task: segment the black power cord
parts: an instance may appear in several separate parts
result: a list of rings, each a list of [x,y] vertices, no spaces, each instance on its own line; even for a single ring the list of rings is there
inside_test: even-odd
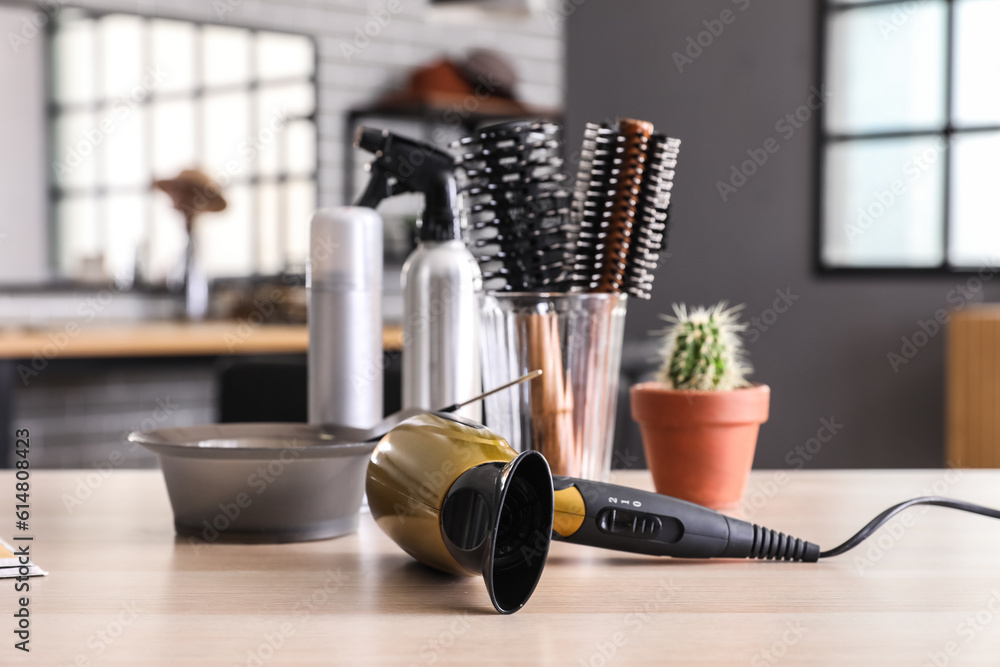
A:
[[[962,501],[933,496],[926,496],[912,499],[893,506],[887,509],[872,520],[853,536],[837,547],[820,553],[819,558],[826,558],[840,555],[852,549],[869,537],[890,519],[897,514],[910,507],[918,505],[930,505],[950,508],[1000,519],[1000,510],[990,508]]]

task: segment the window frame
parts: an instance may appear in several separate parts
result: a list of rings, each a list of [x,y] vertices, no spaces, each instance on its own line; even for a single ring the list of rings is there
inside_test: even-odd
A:
[[[955,53],[955,0],[941,0],[945,5],[945,96],[944,125],[936,130],[903,130],[839,134],[826,131],[826,107],[822,107],[817,111],[815,132],[814,211],[814,236],[813,259],[815,272],[821,275],[912,277],[976,275],[982,271],[983,266],[952,265],[949,256],[950,239],[952,227],[951,214],[953,139],[957,136],[1000,131],[1000,124],[957,128],[953,124],[953,113]],[[943,185],[942,208],[939,215],[942,222],[942,262],[935,266],[850,266],[829,264],[824,258],[825,201],[827,195],[825,185],[827,151],[830,146],[844,142],[874,140],[910,137],[940,137],[947,143],[943,168]],[[815,78],[822,85],[828,84],[826,72],[832,56],[828,36],[832,17],[841,12],[862,10],[868,8],[904,4],[906,0],[865,0],[847,3],[842,0],[819,0],[816,19],[817,52]]]
[[[310,180],[316,185],[312,209],[318,208],[320,200],[320,102],[319,71],[321,63],[318,40],[316,35],[267,26],[189,18],[160,13],[142,14],[126,10],[81,8],[73,6],[74,17],[94,21],[117,15],[134,17],[144,22],[146,31],[153,20],[177,21],[191,25],[200,34],[205,27],[234,28],[247,31],[255,36],[261,32],[287,35],[309,39],[313,51],[312,74],[306,79],[299,77],[267,80],[264,87],[293,83],[307,83],[312,87],[314,103],[309,115],[290,117],[290,121],[308,120],[314,128],[316,162],[312,172],[307,174],[289,174],[286,170],[262,178],[253,161],[253,170],[246,177],[234,178],[229,184],[248,185],[256,200],[259,183],[283,184],[291,181]],[[62,239],[57,218],[57,203],[69,190],[59,184],[52,169],[57,157],[56,120],[66,105],[55,101],[53,37],[61,24],[60,17],[45,23],[43,54],[45,131],[43,140],[46,159],[46,199],[47,259],[49,273],[59,281],[75,281],[60,263]],[[253,96],[262,84],[255,71],[248,83],[205,86],[200,79],[192,90],[161,92],[152,91],[136,105],[147,110],[154,100],[191,100],[198,104],[205,99],[206,90],[215,95],[220,91],[243,91]],[[256,266],[253,272],[243,275],[228,275],[212,278],[209,282],[275,278],[284,275],[282,271],[275,273],[261,273]],[[147,197],[146,206],[148,216],[156,190],[151,179],[148,185],[122,190]],[[250,221],[255,251],[260,247],[259,210],[255,203]],[[201,155],[204,145],[203,124],[195,119],[196,152]],[[99,183],[92,189],[94,197],[105,197],[112,189]],[[135,283],[131,289],[142,291],[159,290],[156,285]],[[97,97],[88,107],[96,111],[109,100]],[[287,218],[278,222],[282,238],[287,237]],[[148,126],[144,130],[144,142],[149,144],[152,131]],[[153,170],[147,156],[146,164]],[[146,224],[153,218],[147,217]]]

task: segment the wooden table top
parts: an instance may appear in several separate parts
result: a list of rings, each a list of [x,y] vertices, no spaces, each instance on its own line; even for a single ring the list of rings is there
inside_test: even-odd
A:
[[[0,359],[33,358],[37,356],[49,358],[113,357],[306,353],[308,346],[308,328],[304,325],[271,325],[255,326],[251,323],[234,321],[210,321],[195,323],[173,322],[142,322],[115,324],[106,323],[83,326],[71,323],[63,327],[39,328],[0,328]],[[398,350],[402,348],[402,332],[399,326],[389,326],[383,332],[384,349]]]
[[[218,544],[196,548],[174,536],[165,486],[159,471],[113,471],[106,477],[92,471],[34,471],[31,497],[34,559],[51,574],[31,581],[31,654],[13,649],[13,580],[0,580],[0,664],[99,665],[577,665],[997,665],[1000,661],[1000,521],[938,508],[909,510],[856,551],[815,564],[661,559],[555,544],[535,595],[519,613],[504,617],[493,612],[481,579],[450,578],[415,563],[384,536],[366,513],[356,535],[313,543],[249,546]],[[1000,507],[1000,471],[755,471],[743,511],[756,522],[832,547],[892,503],[930,491]],[[13,534],[14,475],[6,470],[0,476],[5,501],[3,536]],[[618,473],[615,482],[650,488],[648,472]]]

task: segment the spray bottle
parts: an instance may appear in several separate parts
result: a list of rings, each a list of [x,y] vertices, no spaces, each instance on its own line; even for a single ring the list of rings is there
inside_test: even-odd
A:
[[[355,138],[356,145],[376,155],[370,165],[371,179],[358,205],[374,208],[382,199],[406,192],[418,192],[424,194],[425,206],[421,219],[418,245],[404,263],[402,277],[404,300],[403,407],[432,410],[463,401],[481,392],[479,341],[482,277],[477,261],[469,251],[465,241],[452,156],[437,147],[377,129],[361,127]],[[481,422],[481,405],[476,403],[461,409],[460,415]]]

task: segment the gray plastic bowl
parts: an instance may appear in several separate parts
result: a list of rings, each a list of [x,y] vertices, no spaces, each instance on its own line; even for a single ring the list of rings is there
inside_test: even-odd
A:
[[[289,423],[263,424],[226,424],[132,432],[128,438],[158,454],[174,515],[177,534],[208,543],[217,541],[261,543],[290,542],[325,539],[347,534],[356,530],[363,495],[366,466],[375,443],[363,442],[363,430]]]

